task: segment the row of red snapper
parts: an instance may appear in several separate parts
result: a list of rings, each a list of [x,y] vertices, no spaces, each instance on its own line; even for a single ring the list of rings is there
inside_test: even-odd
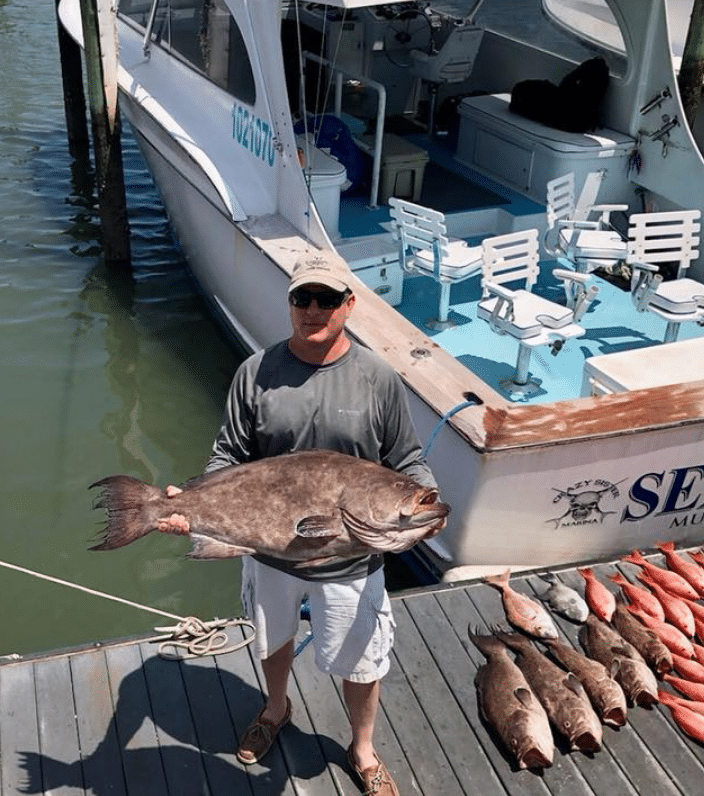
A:
[[[555,612],[581,624],[578,638],[587,655],[560,641],[550,612],[541,604],[509,586],[510,569],[499,576],[486,576],[485,581],[500,591],[507,621],[527,635],[497,631],[483,636],[469,627],[469,637],[488,660],[479,669],[475,679],[481,711],[521,768],[541,769],[552,765],[554,750],[553,729],[568,740],[572,749],[594,753],[602,747],[602,724],[618,727],[627,723],[627,704],[648,707],[660,702],[668,707],[677,726],[696,741],[704,744],[704,606],[697,601],[704,597],[704,553],[688,552],[691,562],[676,553],[672,542],[657,545],[665,558],[666,568],[650,563],[637,550],[622,559],[640,567],[637,578],[644,586],[634,584],[619,573],[609,576],[621,589],[616,595],[587,568],[578,569],[585,581],[584,597],[549,574],[542,576],[551,583],[543,598]],[[551,656],[542,653],[527,636],[546,644]],[[660,688],[657,677],[671,685],[679,694]]]

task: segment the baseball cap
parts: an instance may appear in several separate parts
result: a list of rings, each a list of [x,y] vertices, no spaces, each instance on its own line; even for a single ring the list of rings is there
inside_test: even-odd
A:
[[[297,261],[293,269],[288,293],[303,285],[310,284],[320,284],[341,292],[351,289],[352,274],[345,260],[332,251],[322,250],[317,252],[307,254]]]

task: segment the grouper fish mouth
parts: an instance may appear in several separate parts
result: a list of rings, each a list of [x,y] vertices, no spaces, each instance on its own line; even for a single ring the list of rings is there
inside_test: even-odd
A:
[[[332,451],[314,450],[281,455],[225,468],[190,480],[179,495],[169,498],[162,489],[126,475],[109,476],[90,485],[103,489],[94,506],[108,511],[102,540],[91,549],[110,550],[129,544],[155,529],[168,534],[188,535],[193,546],[190,558],[231,558],[256,552],[304,564],[328,563],[374,552],[402,552],[422,540],[436,535],[444,526],[451,507],[439,500],[438,489],[419,485],[410,477],[369,461]]]

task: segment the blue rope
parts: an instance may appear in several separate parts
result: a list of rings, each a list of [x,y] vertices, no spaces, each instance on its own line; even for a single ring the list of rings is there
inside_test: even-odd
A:
[[[422,455],[425,459],[443,425],[453,416],[460,411],[470,406],[477,405],[477,399],[471,399],[457,405],[442,416],[434,428],[427,442],[422,451]]]

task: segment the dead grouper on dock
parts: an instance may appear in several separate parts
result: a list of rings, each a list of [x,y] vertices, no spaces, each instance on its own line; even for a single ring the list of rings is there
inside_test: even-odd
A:
[[[574,589],[561,582],[554,573],[549,572],[539,574],[540,578],[549,584],[548,590],[539,598],[548,603],[551,609],[562,616],[576,622],[584,622],[588,616],[589,608],[582,596]]]
[[[421,486],[408,476],[357,457],[324,450],[315,450],[287,454],[229,467],[197,477],[184,485],[182,492],[170,498],[162,490],[129,476],[119,475],[104,478],[91,486],[104,488],[94,507],[108,509],[103,541],[91,549],[108,550],[128,544],[156,529],[164,533],[188,535],[193,546],[190,557],[198,559],[220,559],[260,553],[303,564],[329,563],[373,552],[401,552],[440,531],[450,510],[448,505],[438,501],[438,490]]]
[[[659,677],[673,670],[673,662],[672,653],[657,633],[647,627],[628,610],[624,598],[619,594],[616,601],[616,608],[612,617],[612,623],[617,632],[627,641],[631,643],[640,653],[648,664]]]
[[[529,685],[524,675],[514,662],[505,645],[495,636],[480,635],[472,631],[471,626],[468,631],[471,640],[487,659],[487,663],[479,667],[475,679],[480,709],[487,723],[493,727],[506,747],[515,756],[519,769],[542,769],[552,766],[554,751],[554,742],[547,714]]]
[[[495,635],[508,647],[518,653],[515,662],[522,671],[536,696],[543,706],[553,727],[568,740],[572,749],[593,753],[600,750],[602,738],[602,725],[594,710],[586,692],[578,678],[570,672],[566,672],[535,647],[527,637],[514,633],[497,632]]]
[[[537,638],[558,638],[558,632],[550,615],[539,603],[517,592],[509,586],[510,568],[500,575],[485,576],[484,581],[501,592],[504,611],[509,622],[515,627]]]
[[[591,612],[586,623],[581,626],[579,632],[579,639],[588,656],[602,663],[614,678],[622,687],[628,699],[635,705],[648,707],[657,702],[658,684],[654,674],[638,651],[615,631]]]
[[[627,717],[627,701],[622,687],[613,679],[604,665],[598,661],[587,657],[571,646],[552,639],[543,641],[555,659],[578,678],[585,690],[601,722],[616,728],[625,725]]]

